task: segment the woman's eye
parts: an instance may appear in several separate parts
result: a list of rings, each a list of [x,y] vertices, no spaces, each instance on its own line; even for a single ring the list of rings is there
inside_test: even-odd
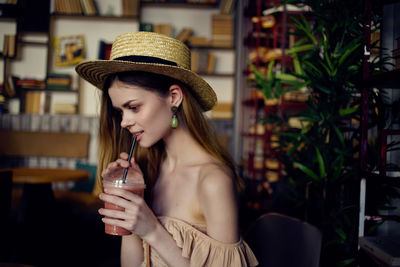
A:
[[[128,108],[131,110],[136,111],[140,108],[137,106],[129,106]]]

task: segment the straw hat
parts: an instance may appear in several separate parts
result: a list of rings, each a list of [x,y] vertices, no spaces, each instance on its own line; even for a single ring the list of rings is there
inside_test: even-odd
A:
[[[190,70],[190,51],[186,45],[180,41],[164,35],[151,32],[135,32],[131,33],[126,33],[118,36],[113,43],[110,58],[110,60],[94,60],[84,61],[78,64],[75,69],[80,76],[101,90],[108,75],[113,73],[131,71],[145,71],[160,74],[174,78],[189,86],[195,98],[197,99],[204,111],[210,110],[215,105],[217,98],[215,93],[208,83],[197,74]]]

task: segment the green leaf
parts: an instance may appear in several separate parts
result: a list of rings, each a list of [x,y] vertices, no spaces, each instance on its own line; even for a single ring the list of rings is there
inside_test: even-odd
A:
[[[340,175],[341,171],[343,167],[344,159],[343,153],[340,153],[338,157],[335,160],[333,164],[333,176],[332,174],[333,179],[337,179]]]
[[[351,55],[354,51],[356,49],[360,46],[360,43],[356,43],[353,47],[346,49],[342,56],[339,58],[338,65],[342,65],[342,63],[346,60],[349,55]]]
[[[318,148],[317,146],[315,149],[316,150],[316,154],[319,167],[320,176],[321,178],[325,178],[326,176],[325,164],[322,156],[319,149]]]
[[[315,48],[315,45],[311,44],[305,44],[307,45],[295,46],[287,50],[286,51],[286,52],[288,55],[302,52],[311,50]]]
[[[320,66],[321,65],[324,69],[326,73],[330,76],[332,76],[332,71],[329,66],[328,66],[322,62],[321,62]]]
[[[298,162],[293,162],[294,166],[298,168],[304,173],[315,181],[319,181],[320,179],[317,174],[314,173],[316,172],[314,172],[309,168],[302,164]]]
[[[326,46],[324,49],[324,58],[326,62],[329,69],[329,73],[333,73],[334,72],[334,68],[329,55],[328,53],[328,49]]]
[[[286,89],[285,92],[286,93],[293,91],[295,91],[308,86],[311,82],[312,81],[306,81],[308,82],[298,83],[296,84],[291,87]]]
[[[346,239],[347,236],[345,232],[340,228],[336,228],[335,231],[339,236],[342,241]]]
[[[337,135],[342,146],[342,147],[346,147],[345,146],[344,138],[342,133],[336,125],[333,125],[333,128],[336,134]]]
[[[314,65],[309,61],[304,61],[303,64],[308,67],[312,69],[314,72],[320,76],[322,76],[322,73],[320,69]]]
[[[297,77],[291,74],[283,73],[279,73],[275,75],[277,76],[276,77],[284,82],[291,82],[299,80],[297,78]]]
[[[291,57],[293,57],[293,63],[295,71],[295,73],[300,74],[300,76],[303,72],[301,68],[300,62],[298,57],[297,54],[295,54]]]
[[[273,67],[275,63],[275,60],[271,60],[268,65],[267,72],[267,76],[266,76],[268,80],[271,80],[272,79],[272,75]]]
[[[302,38],[299,40],[295,42],[293,46],[295,47],[303,45],[303,44],[308,42],[308,38],[304,37],[305,38]]]
[[[339,112],[339,116],[343,116],[352,114],[358,111],[359,110],[358,107],[350,107],[352,108],[340,109]]]
[[[355,262],[356,260],[355,258],[352,258],[348,259],[338,262],[338,267],[342,267],[347,266],[351,263]]]
[[[291,15],[291,19],[295,22],[296,27],[300,30],[304,32],[304,34],[313,42],[311,43],[317,44],[317,41],[315,37],[312,33],[312,31],[308,22],[302,14],[301,17],[301,21],[300,21],[296,18],[292,16]]]

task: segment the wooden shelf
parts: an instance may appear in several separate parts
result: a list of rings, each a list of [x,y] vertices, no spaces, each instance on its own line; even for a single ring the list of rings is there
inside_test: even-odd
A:
[[[70,14],[65,14],[53,13],[52,15],[51,13],[51,18],[60,19],[58,18],[66,19],[70,19],[77,20],[75,19],[94,20],[104,20],[102,19],[109,20],[119,21],[132,20],[138,20],[139,17],[137,16],[112,16],[94,15],[90,15]]]
[[[233,47],[226,47],[210,46],[197,46],[189,45],[187,46],[191,49],[200,50],[204,50],[202,49],[207,50],[233,50],[236,49],[232,46]]]
[[[54,93],[58,93],[56,92],[63,93],[79,93],[79,91],[78,90],[68,89],[48,89],[30,88],[18,88],[22,91],[29,92],[39,92]]]
[[[141,7],[145,7],[149,6],[154,7],[158,7],[183,8],[218,8],[218,3],[192,3],[181,1],[183,2],[165,2],[147,1],[140,1]]]
[[[18,43],[22,45],[37,46],[48,46],[49,43],[46,41],[47,42],[43,41],[44,42],[36,41],[21,41]]]
[[[235,77],[234,76],[234,74],[227,74],[211,73],[204,73],[198,72],[200,73],[196,73],[201,76],[214,77],[229,78]]]

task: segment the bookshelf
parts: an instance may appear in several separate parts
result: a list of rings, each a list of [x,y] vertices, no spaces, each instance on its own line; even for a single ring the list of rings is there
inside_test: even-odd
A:
[[[18,91],[16,95],[6,97],[13,107],[13,113],[26,113],[26,95],[35,94],[42,94],[41,100],[51,101],[68,102],[76,107],[74,113],[81,114],[95,115],[97,111],[94,89],[88,87],[78,79],[73,66],[57,67],[55,63],[55,52],[54,42],[58,37],[81,35],[87,37],[84,44],[86,49],[85,58],[97,58],[98,44],[97,40],[103,39],[111,42],[119,33],[138,30],[138,9],[127,12],[123,7],[128,3],[139,3],[139,1],[117,1],[97,0],[99,10],[94,14],[88,14],[83,11],[79,13],[71,12],[67,9],[62,12],[55,10],[56,2],[72,3],[77,1],[40,0],[35,3],[23,0],[17,5],[6,5],[0,4],[0,24],[2,25],[1,38],[5,33],[9,34],[13,33],[15,37],[15,56],[4,56],[0,54],[1,65],[0,69],[3,74],[3,81],[11,81],[13,76],[25,80],[45,81],[48,73],[70,74],[72,82],[69,90],[52,90],[45,87],[40,90],[33,88],[21,88],[15,84],[13,89]],[[39,5],[34,10],[41,8],[38,12],[45,21],[34,29],[25,25],[19,14],[24,14],[31,3]],[[52,108],[42,109],[33,113],[37,114],[55,113]],[[9,25],[10,30],[3,32],[4,25]],[[111,14],[108,9],[111,4],[115,12]],[[49,106],[45,102],[42,106]],[[67,113],[71,112],[70,108]]]
[[[64,9],[59,9],[59,4],[73,3],[77,1],[53,0],[40,0],[41,4],[49,4],[46,15],[48,22],[45,26],[46,30],[38,32],[26,31],[18,35],[18,60],[7,59],[7,68],[13,76],[44,81],[48,73],[71,74],[71,90],[57,90],[26,88],[20,91],[17,97],[10,100],[14,103],[19,103],[18,113],[26,113],[26,94],[41,93],[41,99],[49,99],[53,102],[61,101],[60,104],[70,103],[76,106],[75,113],[84,115],[97,116],[99,107],[99,93],[93,86],[79,79],[74,70],[74,65],[61,67],[56,65],[56,48],[53,41],[57,38],[80,35],[85,36],[85,59],[94,59],[99,57],[100,42],[111,43],[117,35],[127,32],[141,30],[141,23],[170,25],[169,29],[174,37],[185,27],[189,27],[193,30],[190,35],[196,37],[201,37],[207,40],[207,44],[200,45],[193,42],[186,42],[192,51],[213,54],[215,62],[207,71],[197,71],[216,91],[220,104],[215,110],[208,113],[216,125],[217,131],[228,137],[229,149],[233,149],[232,141],[233,123],[232,119],[234,107],[233,101],[236,89],[235,76],[236,57],[235,38],[235,17],[229,14],[224,14],[229,20],[229,35],[221,37],[230,41],[226,43],[212,43],[213,37],[213,16],[220,14],[221,1],[209,1],[205,3],[198,1],[165,2],[147,1],[136,1],[139,5],[136,12],[125,13],[123,8],[126,3],[135,1],[96,0],[98,10],[94,13],[83,10],[75,11]],[[14,21],[17,26],[16,10],[21,7],[17,7],[14,12],[6,12],[9,16],[0,19],[1,24],[3,20]],[[54,110],[46,104],[42,104],[48,108],[42,108],[39,114],[53,114]],[[233,1],[223,0],[225,7],[231,3],[233,11]],[[0,68],[1,73],[5,70]]]
[[[174,29],[173,36],[184,26],[193,27],[193,36],[202,36],[211,41],[212,35],[212,15],[219,13],[220,1],[195,2],[189,1],[183,1],[179,3],[151,1],[130,1],[122,0],[118,1],[96,0],[97,6],[97,12],[86,12],[83,5],[76,11],[76,0],[71,1],[59,0],[40,0],[41,4],[48,3],[51,11],[47,13],[48,21],[48,29],[40,33],[45,36],[41,39],[25,39],[22,34],[17,38],[21,56],[36,50],[42,57],[41,62],[35,66],[35,73],[32,77],[44,80],[47,73],[69,73],[72,77],[72,93],[78,104],[77,112],[94,116],[97,112],[96,101],[87,99],[93,98],[94,90],[84,82],[78,80],[74,73],[73,67],[59,68],[55,66],[55,49],[53,43],[55,38],[83,34],[86,38],[86,58],[98,58],[98,41],[102,40],[109,43],[120,33],[139,30],[141,22],[172,24]],[[204,45],[188,44],[192,50],[215,55],[215,64],[211,71],[198,71],[208,82],[217,87],[222,88],[219,99],[232,105],[233,101],[232,96],[235,90],[234,80],[235,52],[233,43],[226,45],[214,45],[210,44]],[[20,65],[18,61],[8,60],[9,64],[8,69],[16,76],[25,76],[28,71],[22,67],[23,71],[19,70]],[[128,2],[134,2],[138,4],[137,9],[128,13],[124,12],[124,6]],[[7,20],[14,20],[19,6],[13,11],[7,6]],[[33,63],[33,59],[26,57],[21,60]],[[47,90],[42,93],[52,94],[51,90]],[[91,0],[85,0],[81,3],[92,2]],[[157,16],[151,15],[155,10]],[[229,119],[233,116],[231,111]],[[64,9],[59,7],[64,5]],[[201,25],[197,22],[201,20]],[[226,95],[225,91],[230,91]],[[69,8],[65,9],[66,4]]]

